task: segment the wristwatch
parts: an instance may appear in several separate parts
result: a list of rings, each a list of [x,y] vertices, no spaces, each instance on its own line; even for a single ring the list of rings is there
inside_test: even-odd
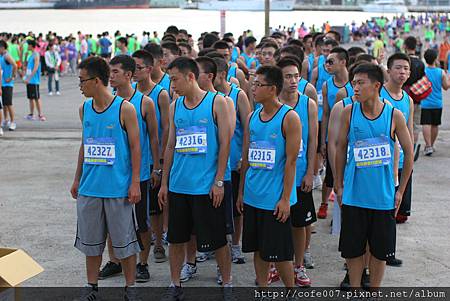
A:
[[[163,175],[162,174],[162,169],[154,169],[152,172],[159,176]]]
[[[220,180],[216,180],[218,181],[215,181],[214,185],[220,188],[223,188],[224,186],[224,182]]]

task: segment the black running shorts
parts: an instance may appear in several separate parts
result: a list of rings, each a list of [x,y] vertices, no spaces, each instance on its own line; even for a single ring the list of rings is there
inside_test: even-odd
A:
[[[293,227],[305,227],[317,221],[312,191],[308,192],[303,192],[300,187],[296,187],[297,193],[297,203],[291,207],[291,222]]]

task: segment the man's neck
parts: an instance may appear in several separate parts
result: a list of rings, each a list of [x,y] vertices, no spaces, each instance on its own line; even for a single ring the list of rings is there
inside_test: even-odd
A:
[[[212,83],[213,82],[209,82],[205,88],[205,89],[203,90],[212,92],[216,93],[217,91]]]
[[[293,107],[295,106],[298,100],[298,93],[297,91],[292,93],[283,89],[280,94],[278,98],[282,101],[281,102],[290,106]]]
[[[98,90],[96,94],[92,97],[95,107],[96,107],[101,110],[104,109],[106,109],[110,104],[114,98],[114,97],[111,93],[108,88],[105,87]]]
[[[334,74],[334,82],[339,86],[341,86],[347,83],[348,81],[348,73],[346,69],[341,69],[343,70],[340,70]]]
[[[229,83],[227,81],[223,80],[222,81],[215,86],[215,87],[218,91],[224,93],[222,94],[228,95],[230,93],[231,87]]]
[[[268,99],[260,103],[263,105],[263,109],[264,113],[270,116],[271,116],[278,110],[280,106],[280,102],[278,100],[276,96],[275,97]]]
[[[400,85],[396,83],[391,80],[390,80],[384,85],[385,87],[391,95],[393,95],[398,96],[402,94],[402,85]]]
[[[150,77],[149,77],[145,79],[137,82],[137,89],[144,94],[147,95],[150,93],[156,84],[152,81]]]
[[[407,49],[406,51],[408,55],[415,55],[415,50],[411,50]]]
[[[116,87],[117,89],[117,95],[129,101],[131,97],[132,97],[134,93],[134,89],[132,87],[130,83],[128,83],[121,86]]]
[[[384,105],[380,100],[378,95],[375,95],[373,98],[366,101],[362,103],[361,104],[363,112],[371,118],[374,118],[378,116],[380,112],[383,105]]]
[[[160,67],[158,68],[154,68],[155,72],[153,74],[152,72],[151,78],[155,83],[159,83],[163,77],[164,76],[164,72],[162,71]]]
[[[185,101],[192,104],[196,104],[201,101],[206,91],[202,90],[198,85],[199,84],[195,83],[188,92],[185,93]]]

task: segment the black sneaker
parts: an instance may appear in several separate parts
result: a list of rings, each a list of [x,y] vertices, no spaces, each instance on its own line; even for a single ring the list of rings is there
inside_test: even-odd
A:
[[[136,282],[141,283],[148,282],[150,278],[150,276],[148,270],[148,264],[143,265],[145,264],[138,263],[136,267]]]
[[[181,286],[171,286],[173,285],[169,286],[167,290],[164,294],[160,300],[163,301],[183,301],[184,299],[184,294],[183,290]]]
[[[369,273],[367,268],[364,268],[361,280],[361,287],[364,289],[369,289],[370,287],[370,278]]]
[[[125,287],[124,296],[124,301],[142,301],[142,299],[140,299],[137,292],[137,288],[133,286],[134,287]]]
[[[402,265],[402,260],[398,259],[394,257],[390,258],[386,261],[386,263],[387,265],[395,267],[398,267]]]
[[[350,284],[349,275],[348,271],[347,271],[345,276],[343,280],[340,284],[340,290],[345,291],[349,291],[350,289]]]
[[[101,299],[99,294],[97,290],[92,289],[92,287],[88,286],[84,288],[83,289],[80,298],[74,300],[79,301],[100,301]]]
[[[101,270],[99,273],[98,279],[101,280],[105,279],[110,277],[121,273],[122,272],[122,268],[120,263],[117,264],[113,262],[109,261]]]

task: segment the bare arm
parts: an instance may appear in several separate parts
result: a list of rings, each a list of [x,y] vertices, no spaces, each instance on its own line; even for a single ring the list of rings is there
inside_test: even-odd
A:
[[[414,141],[413,122],[414,116],[414,105],[413,101],[411,97],[409,97],[409,112],[410,112],[407,124],[408,130],[410,134],[411,140],[412,141]]]
[[[152,102],[148,96],[144,96],[142,104],[144,108],[145,116],[145,121],[147,125],[147,130],[149,138],[151,151],[154,162],[153,165],[154,169],[160,169],[159,141],[158,132],[158,125],[156,117],[156,112],[155,107],[153,101]]]
[[[242,161],[240,174],[240,178],[238,198],[237,204],[236,206],[239,212],[242,213],[243,211],[243,196],[245,184],[245,181],[246,173],[249,167],[248,157],[249,147],[250,134],[249,133],[249,123],[252,113],[251,113],[245,118],[246,120],[244,124],[243,122],[244,132],[243,138],[242,157]]]
[[[307,96],[315,102],[317,108],[318,104],[318,99],[317,92],[314,86],[310,83],[308,83],[305,90],[305,95]]]
[[[342,205],[343,178],[346,162],[347,150],[348,144],[348,140],[347,135],[349,128],[350,122],[350,118],[352,107],[352,105],[345,108],[342,112],[340,120],[340,124],[335,157],[335,167],[336,171],[334,185],[334,190],[337,196],[338,202],[341,207]]]
[[[10,55],[9,54],[6,56],[6,60],[11,66],[12,64],[12,78],[16,77],[17,71],[17,65],[16,63]]]
[[[317,105],[311,98],[308,102],[308,138],[307,161],[307,168],[306,173],[303,179],[301,189],[306,192],[311,192],[314,173],[315,158],[316,154],[317,146],[318,140],[317,142],[318,128],[318,118]]]
[[[80,179],[81,179],[83,163],[84,159],[84,144],[83,140],[84,138],[82,135],[82,140],[80,145],[78,154],[77,165],[73,183],[71,188],[70,191],[73,199],[77,199],[78,195],[78,190]],[[79,115],[81,123],[82,123],[83,119],[83,111],[84,105],[82,104],[79,108]]]
[[[329,109],[327,95],[327,82],[324,82],[322,88],[323,106],[323,111],[321,127],[321,142],[322,148],[325,149],[326,145],[326,141],[328,126],[329,113]],[[322,155],[326,156],[326,155],[322,149]]]
[[[241,89],[244,89],[242,90],[247,91],[249,88],[249,84],[247,80],[243,71],[239,69],[237,69],[236,74],[236,76],[239,82]]]
[[[307,56],[302,63],[302,68],[301,77],[305,79],[309,79],[308,78],[309,62]]]
[[[312,72],[311,79],[310,83],[315,87],[316,87],[316,83],[318,78],[318,69],[319,68],[315,67]]]
[[[450,79],[446,74],[445,72],[442,72],[442,87],[444,90],[448,90],[450,87]]]
[[[336,151],[340,127],[340,117],[342,112],[344,108],[342,102],[337,102],[334,106],[331,111],[329,122],[333,124],[333,127],[330,128],[328,134],[328,146],[327,150],[328,154],[328,159],[330,163],[332,170],[334,176],[336,173],[335,161]]]
[[[36,73],[39,67],[40,61],[40,56],[37,52],[34,58],[34,67],[30,76],[31,79]]]
[[[161,122],[162,132],[160,139],[162,139],[161,143],[162,147],[160,159],[165,157],[165,152],[168,140],[169,126],[169,114],[170,100],[167,91],[164,90],[163,89],[159,95],[158,104],[160,111],[160,118]]]
[[[233,137],[236,125],[236,111],[233,100],[229,97],[225,97],[225,98],[227,102],[227,106],[229,119],[229,123],[230,131],[229,129],[230,137],[230,141],[232,137]]]
[[[219,151],[218,158],[217,171],[215,176],[215,180],[223,181],[225,171],[229,154],[230,144],[230,136],[231,138],[230,129],[230,122],[227,114],[223,114],[223,112],[227,112],[228,108],[227,102],[223,96],[217,95],[214,104],[214,114],[217,124],[218,128],[219,144]]]
[[[241,87],[239,80],[237,78],[231,77],[230,79],[230,83],[234,83],[235,84],[239,87]]]
[[[344,88],[340,88],[337,94],[336,93],[335,104],[336,104],[340,101],[347,97],[348,96],[345,87]]]

